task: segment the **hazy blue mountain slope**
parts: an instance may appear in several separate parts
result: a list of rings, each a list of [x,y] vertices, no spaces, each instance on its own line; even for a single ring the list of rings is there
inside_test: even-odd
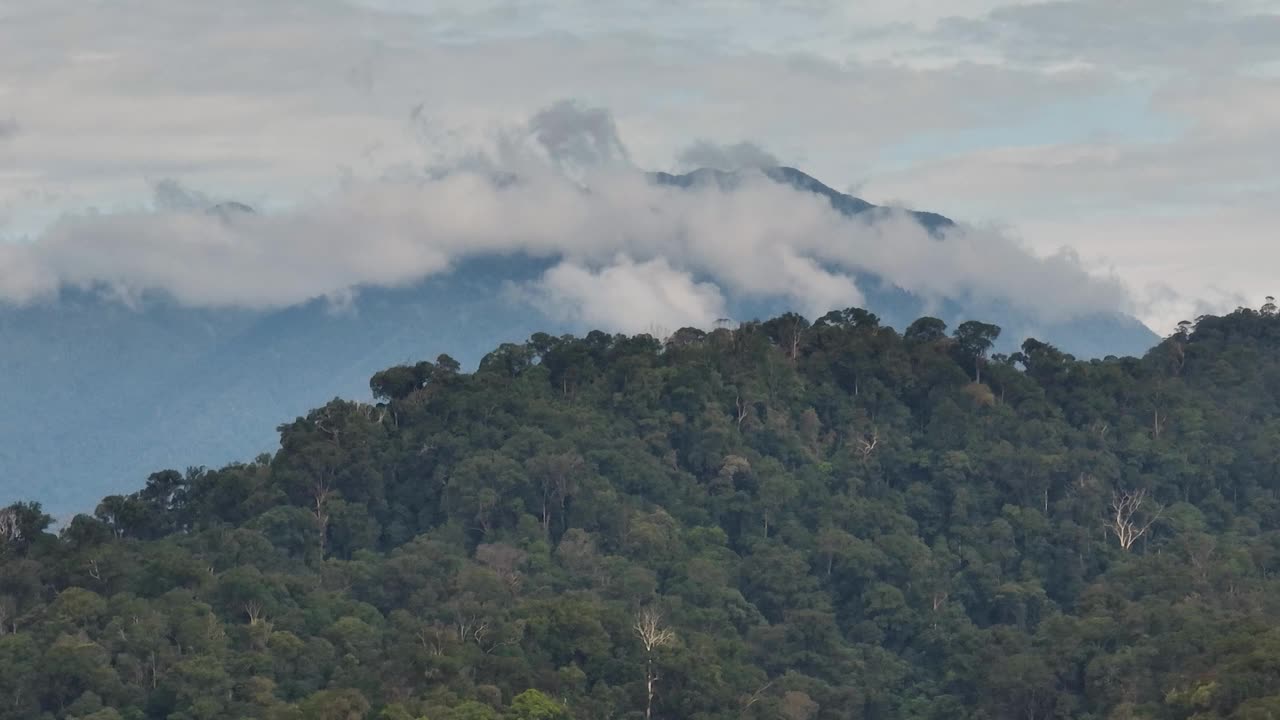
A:
[[[152,470],[195,462],[214,466],[267,450],[276,444],[275,427],[314,406],[318,398],[338,396],[366,398],[369,375],[392,364],[450,353],[466,367],[474,367],[480,354],[504,341],[524,341],[533,330],[586,331],[545,315],[507,288],[539,277],[556,259],[513,256],[477,258],[461,263],[454,271],[403,289],[363,288],[351,305],[336,307],[323,299],[275,312],[186,309],[162,298],[146,298],[134,309],[91,293],[67,291],[57,302],[24,307],[0,306],[0,504],[29,495],[34,484],[55,514],[77,511],[106,494],[136,486]],[[960,298],[934,304],[865,273],[857,278],[868,308],[898,329],[923,314],[937,315],[953,326],[966,319],[979,318],[1003,326],[1002,349],[1015,348],[1027,335],[1043,339],[1081,357],[1143,353],[1158,340],[1137,320],[1120,315],[1083,318],[1059,325],[1043,325],[1020,308]],[[828,198],[834,208],[850,216],[881,210],[868,202],[835,191],[794,168],[767,169],[770,178]],[[738,320],[773,316],[790,309],[783,298],[729,298],[729,313]],[[732,188],[740,176],[705,169],[685,175],[652,174],[653,181],[683,188],[708,181]],[[931,232],[953,225],[949,219],[930,212],[913,214]]]

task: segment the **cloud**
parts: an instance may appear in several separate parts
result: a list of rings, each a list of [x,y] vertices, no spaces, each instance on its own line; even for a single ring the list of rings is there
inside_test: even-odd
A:
[[[1269,193],[1259,199],[1240,197],[1235,207],[1190,207],[1176,213],[1152,213],[1124,218],[1077,219],[1070,222],[1056,219],[1028,224],[1027,232],[1047,243],[1071,243],[1086,257],[1109,257],[1116,264],[1137,268],[1126,275],[1136,303],[1135,312],[1158,332],[1170,332],[1178,321],[1209,313],[1219,313],[1239,306],[1258,307],[1267,295],[1280,295],[1280,284],[1268,269],[1280,265],[1280,248],[1274,241],[1276,227],[1280,227],[1280,207],[1264,205],[1265,197],[1275,197]]]
[[[1048,77],[1023,69],[971,64],[932,69],[848,55],[848,17],[830,27],[828,52],[813,45],[772,48],[768,32],[744,42],[718,42],[723,16],[715,3],[657,8],[646,2],[568,12],[554,2],[532,2],[518,14],[451,2],[415,8],[415,4],[229,0],[216,6],[185,1],[137,0],[92,5],[66,0],[46,0],[40,13],[20,13],[0,24],[0,67],[21,69],[6,76],[0,97],[24,111],[23,152],[10,167],[34,179],[19,186],[0,174],[0,203],[29,186],[83,199],[89,204],[135,201],[144,177],[179,177],[199,187],[232,187],[288,200],[328,191],[341,164],[358,173],[380,173],[395,164],[418,165],[440,161],[404,121],[408,109],[420,105],[436,129],[463,129],[483,137],[564,96],[581,97],[610,108],[637,166],[664,167],[691,138],[754,138],[788,157],[813,156],[809,169],[842,185],[848,167],[870,165],[884,146],[919,130],[972,126],[992,113],[1016,113],[1019,106],[1096,90],[1099,73],[1070,73]],[[816,14],[790,9],[779,13],[808,31],[825,16],[844,14],[835,3]],[[595,142],[562,152],[614,152],[603,127]],[[765,21],[777,18],[767,4],[745,2],[739,8]],[[555,112],[538,129],[555,145]],[[589,17],[580,33],[560,29]],[[372,159],[365,150],[378,142],[382,147]],[[92,104],[92,118],[74,110]],[[74,11],[77,23],[58,21]]]
[[[698,137],[720,152],[706,163],[751,168],[763,160],[715,145],[714,140],[749,138],[837,188],[856,180],[870,201],[903,198],[950,216],[1013,221],[1038,255],[1052,254],[1064,238],[1081,248],[1082,263],[1139,279],[1162,246],[1157,232],[1134,227],[1130,221],[1193,208],[1209,217],[1233,210],[1239,197],[1253,198],[1255,211],[1274,203],[1280,160],[1275,105],[1280,29],[1272,0],[1069,0],[918,0],[898,2],[695,0],[685,3],[565,0],[412,2],[408,0],[229,0],[215,5],[184,0],[129,0],[87,4],[73,0],[14,0],[0,27],[0,92],[5,112],[21,110],[21,133],[0,141],[0,207],[6,236],[33,236],[67,210],[140,206],[151,199],[150,178],[167,177],[296,209],[341,205],[340,176],[361,192],[383,177],[414,183],[424,167],[458,169],[462,153],[485,145],[474,166],[535,175],[546,163],[582,184],[601,187],[601,174],[626,174],[625,166],[666,167]],[[534,122],[525,113],[569,95],[611,108],[610,121],[568,106]],[[556,134],[563,123],[595,124],[596,132],[567,144]],[[1187,296],[1219,297],[1208,279],[1179,284]],[[1181,246],[1179,261],[1191,267],[1214,252]],[[1251,270],[1249,288],[1270,280],[1266,265],[1240,262]],[[289,292],[252,291],[250,297],[299,295],[303,284]],[[40,287],[77,274],[62,269]],[[1104,225],[1111,243],[1093,243]],[[363,274],[334,272],[333,283]],[[1035,231],[1052,226],[1052,240]]]
[[[570,262],[562,262],[547,271],[531,289],[535,304],[550,316],[573,324],[634,334],[651,332],[653,328],[708,327],[727,314],[725,299],[719,287],[710,282],[697,282],[690,273],[675,269],[662,257],[638,263],[624,255],[600,269],[592,269]]]
[[[10,117],[8,118],[0,117],[0,141],[4,141],[17,135],[20,131],[20,127],[15,118]]]
[[[156,210],[67,216],[31,244],[8,247],[0,258],[0,297],[20,302],[55,293],[62,287],[100,288],[127,300],[158,292],[195,306],[283,307],[318,297],[342,298],[364,286],[402,286],[447,271],[464,258],[518,252],[559,263],[532,288],[549,308],[610,329],[634,329],[659,319],[666,326],[722,315],[726,298],[782,298],[811,316],[864,301],[855,274],[868,271],[926,297],[975,297],[1027,306],[1048,319],[1125,306],[1126,294],[1118,282],[1089,276],[1068,254],[1040,259],[1000,233],[972,228],[955,228],[940,242],[906,214],[894,211],[851,219],[834,211],[825,199],[747,171],[731,191],[712,184],[688,189],[657,185],[633,167],[608,164],[628,156],[607,112],[558,103],[502,137],[534,136],[547,153],[509,142],[499,143],[501,156],[467,152],[468,163],[452,172],[353,182],[344,189],[278,213],[208,214],[199,207],[208,197],[172,181],[158,184]],[[606,164],[585,186],[564,172],[563,161]],[[507,174],[503,158],[521,169]]]
[[[535,114],[528,123],[530,133],[562,170],[575,170],[598,167],[625,166],[629,164],[628,154],[620,138],[612,115],[604,109],[586,107],[572,100],[561,100]]]
[[[171,178],[165,178],[155,183],[153,191],[155,207],[162,211],[203,211],[213,206],[216,202],[206,194],[186,187],[178,180]]]
[[[937,36],[942,41],[965,41],[999,48],[1010,58],[1024,62],[1082,62],[1111,65],[1129,71],[1176,68],[1196,74],[1217,73],[1244,63],[1275,60],[1275,48],[1280,41],[1280,19],[1273,11],[1235,0],[1130,0],[1121,4],[1107,0],[1054,0],[1047,2],[1005,5],[979,17],[953,18],[941,22]]]
[[[782,165],[778,158],[755,143],[744,141],[729,145],[719,144],[709,140],[700,140],[681,151],[677,162],[686,169],[693,169],[706,167],[729,171],[775,167]]]

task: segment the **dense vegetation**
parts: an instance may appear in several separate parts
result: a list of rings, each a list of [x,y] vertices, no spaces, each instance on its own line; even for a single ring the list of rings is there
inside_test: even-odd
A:
[[[365,287],[345,301],[327,297],[277,309],[187,307],[162,292],[128,292],[129,303],[120,302],[119,288],[60,288],[56,300],[14,305],[0,298],[0,505],[28,498],[28,483],[47,476],[50,457],[58,457],[56,481],[44,483],[39,496],[46,510],[59,517],[90,507],[104,495],[131,491],[152,469],[243,460],[272,447],[274,427],[282,420],[331,396],[367,397],[368,376],[392,362],[449,352],[470,368],[502,340],[524,337],[536,330],[580,333],[591,329],[559,312],[544,313],[509,287],[534,285],[564,259],[558,255],[481,252],[453,259],[448,270],[403,287]],[[1042,333],[1081,358],[1142,353],[1159,339],[1133,317],[1101,312],[1046,325],[1031,306],[982,292],[981,284],[947,299],[916,294],[865,270],[850,277],[886,323],[902,329],[926,310],[952,324],[978,317],[1004,326],[1000,349],[1011,353],[1028,334]],[[760,171],[779,184],[826,199],[833,209],[864,224],[883,216],[884,209],[835,190],[793,167]],[[723,289],[728,318],[772,317],[791,306],[787,297],[736,291],[731,283]],[[757,172],[726,173],[704,169],[683,175],[652,174],[655,184],[684,188],[716,186],[729,193]],[[912,212],[923,228],[938,235],[955,224],[936,213]],[[233,224],[246,213],[227,203],[207,211]],[[824,264],[823,269],[844,278],[851,268]],[[745,218],[725,215],[725,232]],[[493,181],[508,185],[514,177],[499,173]],[[944,255],[919,262],[945,262]]]
[[[334,401],[282,427],[280,451],[244,465],[153,474],[137,494],[110,497],[54,534],[38,504],[16,504],[0,514],[0,718],[429,718],[433,720],[946,718],[1275,718],[1280,712],[1280,316],[1269,305],[1186,324],[1144,357],[1081,362],[1035,340],[1014,355],[986,357],[999,328],[967,322],[949,336],[942,322],[925,317],[900,335],[861,309],[833,313],[811,324],[794,315],[707,333],[685,328],[666,341],[593,333],[580,339],[536,335],[526,344],[501,346],[468,375],[449,358],[381,371],[371,381],[378,405]]]

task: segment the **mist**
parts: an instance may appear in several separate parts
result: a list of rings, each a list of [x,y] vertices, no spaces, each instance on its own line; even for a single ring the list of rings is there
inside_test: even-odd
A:
[[[711,168],[729,171],[775,167],[783,164],[776,156],[754,143],[744,141],[726,145],[703,139],[694,142],[679,154],[679,163],[684,169]]]
[[[519,289],[547,313],[604,329],[636,332],[652,325],[708,324],[722,315],[728,298],[781,298],[810,316],[863,302],[856,275],[867,272],[927,300],[960,297],[1016,304],[1048,323],[1101,311],[1127,311],[1132,305],[1128,291],[1116,278],[1091,275],[1070,251],[1040,258],[1000,231],[958,225],[933,236],[905,212],[887,210],[849,218],[833,210],[825,198],[778,183],[751,169],[777,160],[749,142],[724,147],[700,140],[678,160],[742,170],[742,181],[730,190],[711,184],[682,188],[657,185],[632,162],[609,112],[562,101],[534,114],[528,122],[500,133],[487,148],[459,148],[458,161],[419,172],[365,180],[349,179],[331,194],[282,211],[263,213],[207,213],[210,195],[168,181],[158,184],[152,210],[64,216],[29,244],[0,245],[0,298],[18,304],[53,298],[64,288],[97,289],[129,303],[154,293],[193,307],[282,308],[318,298],[349,298],[364,287],[403,287],[449,271],[466,258],[518,253],[554,261],[543,277]]]

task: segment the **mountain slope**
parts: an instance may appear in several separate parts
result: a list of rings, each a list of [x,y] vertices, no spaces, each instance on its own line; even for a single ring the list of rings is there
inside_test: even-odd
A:
[[[335,307],[323,299],[273,312],[202,310],[181,307],[164,298],[144,298],[136,311],[86,292],[68,291],[54,304],[0,308],[0,499],[11,499],[35,484],[43,488],[47,506],[59,514],[82,509],[97,495],[128,487],[158,466],[216,465],[270,448],[278,421],[305,411],[315,397],[368,397],[367,379],[374,371],[391,363],[452,352],[465,367],[474,367],[483,351],[502,342],[521,341],[536,329],[581,333],[589,328],[548,316],[506,288],[537,280],[557,259],[511,255],[465,259],[450,272],[402,289],[363,288],[351,306]],[[1101,315],[1047,326],[1016,306],[957,298],[931,302],[864,272],[856,277],[871,310],[899,330],[921,314],[933,314],[953,325],[978,316],[1005,328],[1002,350],[1011,352],[1025,336],[1041,337],[1083,357],[1144,353],[1158,338],[1133,318]],[[849,216],[875,217],[886,210],[832,189],[791,167],[763,171],[773,180],[827,198],[835,209]],[[791,309],[784,298],[729,297],[729,313],[736,319],[773,316]],[[681,188],[711,182],[728,189],[743,181],[741,174],[704,170],[684,175],[652,174],[652,181]],[[935,234],[953,225],[949,219],[930,213],[912,214],[921,225]],[[225,217],[252,210],[229,202],[209,211]],[[60,458],[56,474],[51,472],[50,459]]]
[[[976,720],[988,718],[1268,718],[1280,707],[1280,463],[1280,315],[1271,307],[1202,319],[1140,360],[1074,361],[1052,346],[1029,340],[1011,360],[984,359],[991,336],[960,328],[950,338],[927,319],[898,334],[864,312],[832,313],[811,326],[792,315],[708,333],[683,328],[664,346],[645,336],[534,337],[495,349],[468,375],[446,361],[393,367],[374,376],[378,405],[333,401],[283,426],[279,451],[257,462],[194,474],[156,473],[138,492],[109,498],[54,537],[38,508],[20,504],[0,513],[0,718],[154,718],[577,720],[654,717],[699,720]]]

